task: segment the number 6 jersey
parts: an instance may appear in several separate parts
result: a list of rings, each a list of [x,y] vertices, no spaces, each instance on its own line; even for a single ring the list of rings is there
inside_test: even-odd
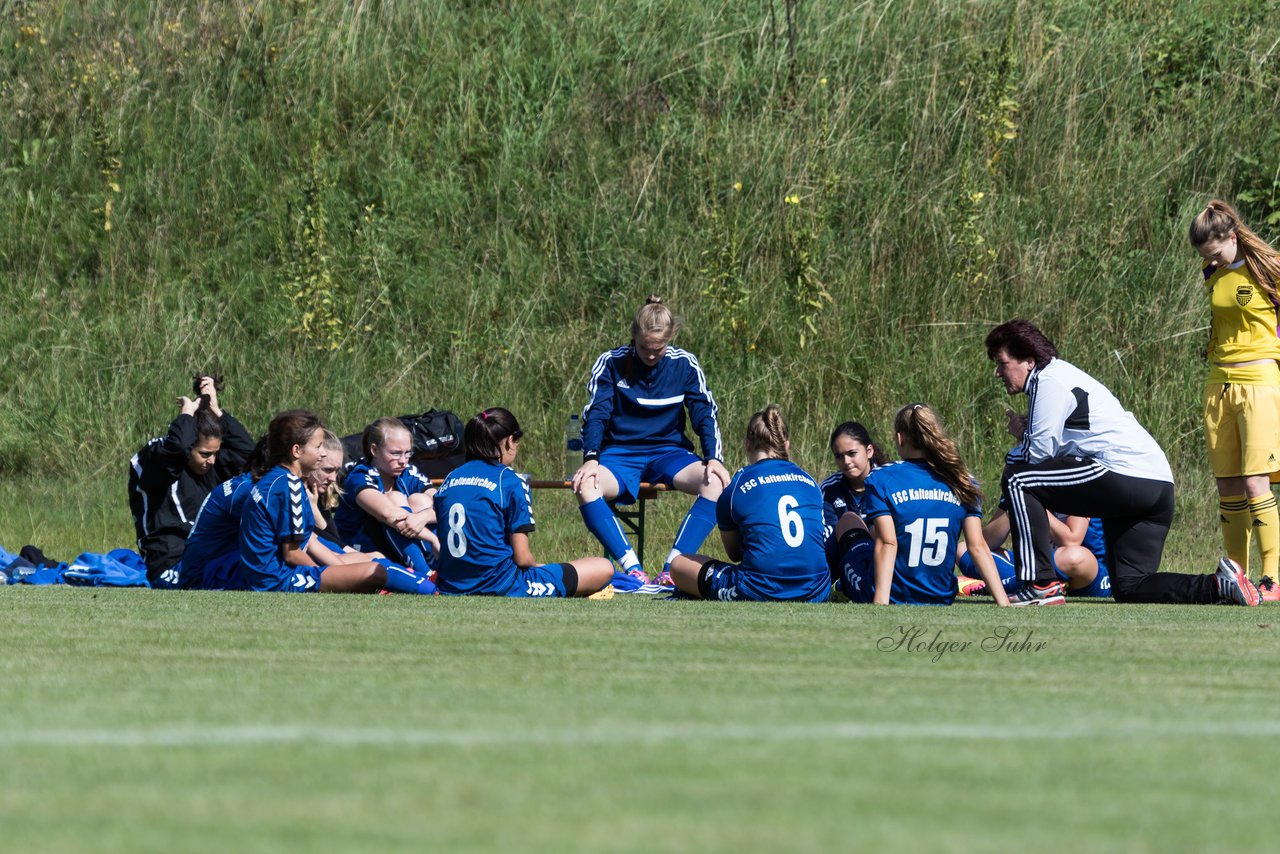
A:
[[[829,578],[823,542],[824,528],[821,493],[814,478],[788,460],[764,459],[737,470],[717,503],[717,524],[722,531],[739,531],[742,544],[741,570],[750,575],[749,585],[768,598],[789,598],[788,592],[817,583],[828,584]]]
[[[957,544],[965,518],[972,515],[981,518],[981,507],[963,507],[950,488],[923,460],[905,460],[877,468],[866,478],[865,519],[874,529],[873,520],[883,516],[891,517],[896,532],[897,550],[890,596],[891,604],[917,604],[950,605],[958,592],[954,570]]]

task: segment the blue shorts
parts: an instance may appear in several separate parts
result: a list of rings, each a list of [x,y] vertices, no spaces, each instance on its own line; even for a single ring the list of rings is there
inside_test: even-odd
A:
[[[511,598],[566,598],[570,595],[566,581],[566,574],[572,574],[576,593],[576,569],[570,564],[547,564],[525,569],[516,569],[512,572],[500,572],[494,580],[488,582],[472,583],[462,591],[456,588],[450,589],[447,581],[440,583],[440,592],[446,595],[477,595],[500,596]]]
[[[1103,561],[1098,561],[1098,571],[1091,583],[1082,588],[1075,588],[1067,587],[1065,591],[1066,595],[1074,597],[1093,598],[1111,598],[1111,585],[1108,570]],[[1066,574],[1058,570],[1055,563],[1054,568],[1057,578],[1065,584],[1068,580]]]
[[[288,573],[282,586],[276,589],[280,592],[295,593],[312,593],[320,591],[321,574],[328,568],[324,566],[288,566]]]
[[[700,596],[706,600],[735,601],[794,601],[827,602],[830,594],[829,579],[824,578],[817,588],[806,579],[797,579],[798,586],[794,596],[767,595],[759,591],[753,583],[752,573],[744,570],[740,565],[713,560],[704,565],[698,576],[698,587]]]
[[[614,503],[624,505],[633,503],[637,500],[641,482],[660,483],[671,486],[676,475],[692,463],[701,463],[702,459],[686,449],[676,446],[665,445],[646,448],[616,446],[604,449],[599,458],[599,463],[613,475],[619,486],[619,494]]]
[[[234,550],[209,560],[205,565],[203,571],[203,578],[195,589],[214,590],[246,590],[246,584],[239,567],[239,556],[238,551]]]

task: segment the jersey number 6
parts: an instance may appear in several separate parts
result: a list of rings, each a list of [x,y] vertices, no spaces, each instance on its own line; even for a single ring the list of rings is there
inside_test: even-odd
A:
[[[803,522],[799,514],[795,512],[798,502],[792,495],[784,495],[778,501],[778,512],[780,528],[784,540],[789,547],[795,548],[801,545],[804,535]]]

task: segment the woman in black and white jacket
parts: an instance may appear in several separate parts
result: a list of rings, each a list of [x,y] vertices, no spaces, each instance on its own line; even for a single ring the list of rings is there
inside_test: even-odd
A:
[[[1018,319],[999,325],[989,333],[984,344],[1009,395],[1024,393],[1030,398],[1027,416],[1008,411],[1010,433],[1020,442],[1008,453],[1002,483],[1002,504],[1009,513],[1015,562],[1023,588],[1009,597],[1012,605],[1052,605],[1064,603],[1062,586],[1053,571],[1047,510],[1102,519],[1107,552],[1112,561],[1112,594],[1118,602],[1259,604],[1258,591],[1237,564],[1223,557],[1215,574],[1193,575],[1157,572],[1174,512],[1174,481],[1168,462],[1157,442],[1100,382],[1059,357],[1053,343],[1029,321]]]

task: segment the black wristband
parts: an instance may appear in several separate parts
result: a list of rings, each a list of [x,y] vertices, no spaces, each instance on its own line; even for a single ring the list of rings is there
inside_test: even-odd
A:
[[[595,460],[598,461],[600,454],[599,450],[583,451],[584,463]]]

